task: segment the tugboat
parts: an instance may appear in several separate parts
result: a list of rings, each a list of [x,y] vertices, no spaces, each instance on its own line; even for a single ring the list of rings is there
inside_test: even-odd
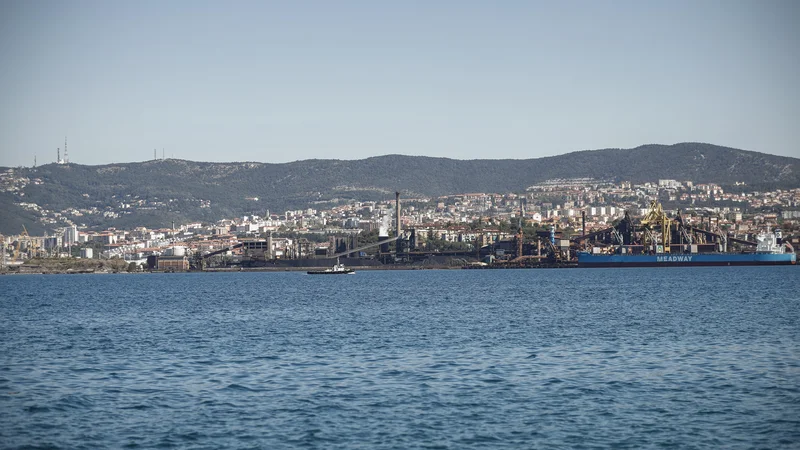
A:
[[[308,271],[307,274],[314,275],[336,275],[351,274],[355,274],[355,269],[350,269],[345,267],[344,264],[340,264],[338,258],[336,264],[332,266],[334,267],[323,270],[313,271]]]

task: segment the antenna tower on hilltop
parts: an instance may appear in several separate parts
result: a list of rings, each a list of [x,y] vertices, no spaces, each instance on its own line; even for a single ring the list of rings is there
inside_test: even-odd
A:
[[[67,147],[67,138],[65,135],[65,146],[64,159],[64,163],[66,164],[70,163],[69,162]]]

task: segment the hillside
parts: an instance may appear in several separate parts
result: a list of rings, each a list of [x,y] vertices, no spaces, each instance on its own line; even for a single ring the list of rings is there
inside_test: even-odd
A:
[[[406,197],[433,196],[467,192],[520,192],[530,185],[557,178],[585,178],[628,180],[634,183],[662,179],[688,180],[726,185],[739,181],[754,186],[790,188],[800,186],[800,159],[777,156],[700,143],[684,143],[672,145],[646,145],[631,149],[611,149],[576,152],[553,157],[519,160],[468,160],[392,155],[350,161],[336,160],[308,160],[282,164],[254,163],[206,163],[172,159],[96,166],[50,164],[36,168],[14,168],[14,176],[32,179],[19,191],[1,193],[0,233],[18,233],[23,223],[36,231],[37,226],[31,222],[31,213],[12,205],[21,202],[34,203],[49,211],[95,208],[96,213],[83,215],[73,220],[94,227],[167,226],[172,221],[209,221],[250,213],[279,212],[352,199],[367,200],[389,199],[397,189]],[[102,212],[123,210],[120,217],[109,217]]]

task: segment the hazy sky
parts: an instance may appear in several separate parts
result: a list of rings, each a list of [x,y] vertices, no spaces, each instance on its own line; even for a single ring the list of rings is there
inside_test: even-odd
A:
[[[800,1],[497,1],[251,1],[5,1],[0,2],[0,165],[9,166],[51,163],[68,136],[70,161],[83,164],[152,160],[154,148],[170,157],[203,161],[240,161],[283,162],[305,159],[355,159],[388,154],[425,155],[466,159],[531,158],[587,149],[698,141],[800,158]]]

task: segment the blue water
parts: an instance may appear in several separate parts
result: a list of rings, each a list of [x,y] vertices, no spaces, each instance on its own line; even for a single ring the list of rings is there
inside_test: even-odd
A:
[[[360,448],[364,449],[405,448],[800,448],[800,267],[713,268],[463,271],[364,271],[351,276],[322,277],[290,272],[278,273],[0,276],[0,448]]]

